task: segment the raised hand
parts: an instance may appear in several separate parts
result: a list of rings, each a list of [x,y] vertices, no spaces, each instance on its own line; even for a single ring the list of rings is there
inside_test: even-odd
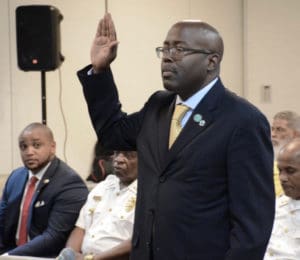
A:
[[[91,61],[93,68],[94,72],[97,73],[109,67],[111,62],[116,58],[117,52],[117,47],[118,43],[114,24],[110,14],[106,13],[103,18],[99,22],[96,34],[92,45],[91,52]]]

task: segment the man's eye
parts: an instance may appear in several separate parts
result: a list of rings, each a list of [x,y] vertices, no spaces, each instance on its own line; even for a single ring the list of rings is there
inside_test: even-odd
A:
[[[27,147],[28,146],[24,144],[20,144],[19,146],[20,150],[24,151]]]
[[[33,146],[34,148],[38,148],[42,145],[39,143],[34,143]]]
[[[180,47],[176,47],[176,51],[179,52],[183,52],[184,50],[184,48]]]
[[[296,170],[294,168],[290,167],[286,169],[286,171],[288,174],[292,174],[295,173]]]

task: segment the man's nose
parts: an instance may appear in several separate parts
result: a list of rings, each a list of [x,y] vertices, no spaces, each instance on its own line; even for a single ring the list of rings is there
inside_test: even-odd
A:
[[[286,182],[288,179],[288,175],[283,171],[282,170],[279,174],[279,178],[281,182]]]
[[[125,156],[121,153],[119,153],[119,155],[118,153],[114,159],[114,163],[119,164],[121,164],[125,162]]]
[[[26,156],[27,155],[29,155],[33,154],[35,150],[32,146],[28,146],[25,151]]]
[[[272,129],[271,132],[271,137],[275,137],[276,135],[276,131]]]
[[[162,62],[173,62],[174,60],[174,58],[172,58],[172,54],[170,53],[166,54],[165,53],[162,57]]]

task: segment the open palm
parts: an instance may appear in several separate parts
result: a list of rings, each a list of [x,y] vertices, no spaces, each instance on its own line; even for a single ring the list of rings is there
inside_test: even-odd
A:
[[[92,45],[91,52],[91,60],[93,67],[96,72],[106,69],[115,58],[116,58],[118,41],[117,41],[115,29],[114,24],[111,18],[110,14],[105,14],[104,18],[100,20],[95,38]]]

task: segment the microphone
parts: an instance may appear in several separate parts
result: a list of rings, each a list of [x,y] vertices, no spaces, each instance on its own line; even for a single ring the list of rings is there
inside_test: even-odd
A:
[[[57,256],[56,260],[74,260],[76,259],[75,255],[75,251],[71,248],[64,248],[60,253],[58,257]]]

